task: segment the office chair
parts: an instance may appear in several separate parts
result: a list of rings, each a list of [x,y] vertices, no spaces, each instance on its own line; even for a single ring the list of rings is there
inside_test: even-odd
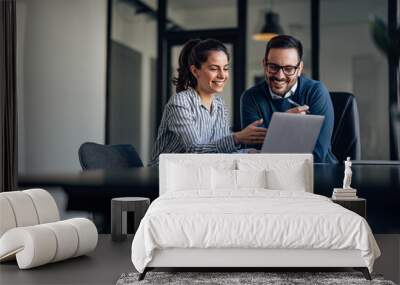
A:
[[[80,163],[83,170],[93,170],[97,169],[108,170],[116,170],[134,168],[143,167],[143,163],[133,146],[128,144],[114,145],[104,145],[91,142],[85,142],[79,147],[78,154]],[[110,211],[110,201],[104,201],[104,205],[93,212],[93,220],[100,233],[110,233],[110,218],[108,214]],[[68,201],[68,208],[72,209],[79,206],[79,202],[76,202],[76,206]],[[128,226],[128,230],[132,232],[132,226]],[[129,217],[130,221],[133,218]],[[85,204],[85,201],[81,202]]]
[[[332,145],[332,151],[340,163],[346,160],[346,157],[351,157],[352,160],[361,160],[360,127],[358,110],[355,96],[350,93],[344,92],[330,92],[331,99],[333,104],[334,112],[334,127],[331,141]]]
[[[88,170],[99,169],[110,170],[130,168],[143,167],[143,163],[135,149],[132,145],[104,145],[91,142],[86,142],[81,145],[78,152],[79,158],[80,163],[83,170]]]

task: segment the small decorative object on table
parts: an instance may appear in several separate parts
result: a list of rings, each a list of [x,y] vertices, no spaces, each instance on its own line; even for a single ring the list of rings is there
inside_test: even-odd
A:
[[[351,185],[352,175],[352,171],[351,169],[352,163],[349,156],[345,162],[345,167],[343,183],[343,188],[334,188],[332,196],[332,201],[337,204],[354,212],[365,218],[366,218],[366,200],[358,197],[357,194],[357,189],[352,188]]]
[[[352,188],[351,185],[352,175],[352,171],[351,169],[352,163],[349,156],[345,162],[345,167],[343,183],[343,188],[334,188],[333,195],[332,193],[332,198],[333,200],[337,199],[344,200],[353,200],[358,198],[357,195],[357,189]]]
[[[141,220],[144,216],[150,204],[150,199],[141,197],[123,197],[119,198],[113,198],[111,201],[111,235],[113,241],[122,241],[126,239],[127,235],[127,212],[134,212],[134,229],[135,233],[139,225]]]

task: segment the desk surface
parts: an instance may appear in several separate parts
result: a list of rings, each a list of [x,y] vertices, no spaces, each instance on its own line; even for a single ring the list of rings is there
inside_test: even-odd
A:
[[[133,237],[132,235],[125,241],[120,243],[112,242],[110,235],[99,235],[99,241],[95,250],[87,255],[62,261],[27,270],[19,270],[15,261],[0,264],[0,282],[2,285],[11,284],[15,285],[20,284],[111,284],[115,284],[122,273],[135,271],[130,258],[130,250]]]
[[[153,200],[158,197],[158,168],[140,168],[118,171],[104,171],[100,170],[66,174],[36,175],[19,175],[19,187],[46,187],[59,186],[63,187],[69,196],[72,209],[88,210],[97,206],[109,212],[110,199],[114,197],[137,196],[147,197]],[[367,200],[367,214],[368,220],[374,233],[400,233],[400,165],[385,165],[364,164],[352,166],[353,173],[352,186],[358,190],[358,196]],[[344,173],[344,165],[314,164],[314,193],[330,197],[334,187],[341,187]]]

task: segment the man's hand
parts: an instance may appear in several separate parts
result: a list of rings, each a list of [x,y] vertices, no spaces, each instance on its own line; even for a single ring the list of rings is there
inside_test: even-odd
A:
[[[264,119],[260,119],[247,126],[247,127],[240,131],[233,134],[234,139],[236,144],[260,144],[264,142],[264,139],[267,132],[267,128],[259,127],[257,126],[262,125]]]
[[[305,113],[309,110],[309,106],[305,105],[301,106],[300,106],[292,108],[286,111],[287,113],[300,114],[307,114]]]

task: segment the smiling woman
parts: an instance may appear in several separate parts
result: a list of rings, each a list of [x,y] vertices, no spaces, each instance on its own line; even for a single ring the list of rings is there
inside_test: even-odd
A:
[[[212,95],[216,93],[222,92],[225,84],[229,77],[229,66],[228,57],[226,53],[222,51],[214,51],[209,54],[207,61],[205,64],[205,68],[198,68],[194,65],[191,65],[190,68],[191,73],[193,74],[197,81],[195,88],[197,92],[201,98],[202,102],[208,110],[210,110],[212,101]]]
[[[267,129],[258,127],[262,122],[257,120],[241,131],[232,134],[230,128],[228,111],[221,96],[215,94],[222,92],[229,77],[229,54],[225,46],[219,41],[212,39],[202,40],[196,39],[186,42],[180,54],[179,59],[178,76],[172,80],[176,88],[176,95],[171,98],[165,107],[158,133],[153,149],[151,166],[158,164],[158,158],[161,153],[229,153],[238,151],[241,144],[262,143]]]

